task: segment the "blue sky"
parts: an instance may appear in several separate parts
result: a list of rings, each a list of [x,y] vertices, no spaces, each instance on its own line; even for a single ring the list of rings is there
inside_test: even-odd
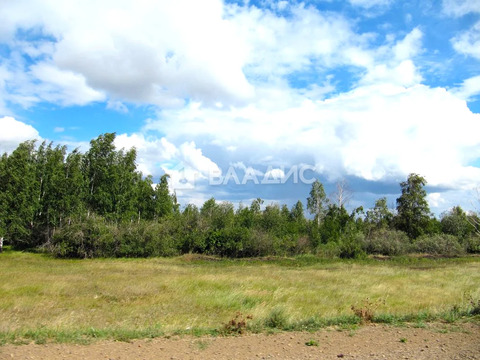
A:
[[[475,189],[480,185],[480,3],[476,0],[411,1],[405,0],[227,1],[213,0],[101,1],[20,0],[0,1],[0,151],[11,151],[23,140],[36,138],[88,149],[88,142],[103,132],[117,132],[117,148],[137,147],[139,170],[156,178],[167,172],[182,204],[191,202],[200,205],[209,198],[248,204],[255,198],[291,205],[299,199],[305,202],[313,177],[323,181],[329,194],[335,192],[335,183],[346,180],[353,195],[348,207],[372,207],[376,199],[386,196],[392,208],[399,193],[399,185],[412,171],[427,178],[431,210],[438,215],[456,204],[473,211],[480,205]]]

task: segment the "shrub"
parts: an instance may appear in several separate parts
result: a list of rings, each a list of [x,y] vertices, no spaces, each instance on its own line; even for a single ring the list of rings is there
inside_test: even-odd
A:
[[[362,245],[364,241],[364,235],[360,232],[349,232],[349,233],[342,235],[340,239],[339,246],[339,254],[340,258],[344,258],[348,259],[359,258],[365,257],[365,252],[363,249]]]
[[[317,247],[316,251],[316,255],[320,257],[327,258],[336,258],[340,256],[340,250],[339,245],[333,242],[330,242],[326,244],[321,244]]]
[[[417,239],[413,246],[413,250],[420,253],[425,253],[435,255],[449,256],[450,257],[463,255],[465,252],[464,248],[459,242],[457,238],[451,235],[441,234],[435,234],[433,235],[425,235]]]
[[[140,234],[143,238],[145,248],[143,256],[174,256],[179,254],[179,246],[177,242],[175,231],[169,224],[167,220],[160,223],[155,223],[147,222],[142,225],[142,233]]]
[[[275,236],[260,230],[254,229],[252,230],[251,247],[251,256],[259,256],[274,255]]]
[[[276,307],[271,310],[271,311],[265,320],[265,326],[269,328],[282,329],[287,327],[288,323],[288,317],[283,307]]]
[[[244,316],[239,312],[237,312],[236,316],[223,326],[222,331],[225,334],[243,334],[246,332],[247,328],[247,321],[252,319],[254,318],[250,315]]]
[[[407,253],[409,249],[410,245],[410,241],[407,235],[403,231],[385,229],[381,229],[373,232],[363,241],[363,247],[367,253],[372,254],[377,254],[390,256],[397,255],[401,255]]]
[[[116,234],[115,228],[106,224],[103,218],[96,216],[90,216],[88,219],[74,221],[64,226],[55,233],[52,238],[52,243],[49,250],[56,256],[60,257],[77,258],[110,257],[115,256],[116,248],[115,234]]]
[[[472,235],[468,237],[462,242],[466,252],[469,253],[480,253],[480,236],[478,235]]]
[[[359,317],[362,323],[366,323],[370,322],[374,319],[377,308],[381,305],[385,305],[385,300],[379,299],[376,301],[372,301],[368,298],[362,302],[364,303],[360,306],[351,305],[351,309],[355,315],[355,316]]]

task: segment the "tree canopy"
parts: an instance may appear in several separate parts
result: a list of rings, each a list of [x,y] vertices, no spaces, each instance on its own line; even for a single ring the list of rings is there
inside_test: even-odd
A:
[[[151,176],[145,176],[137,170],[136,150],[115,149],[115,133],[106,133],[91,141],[89,150],[82,154],[78,149],[68,152],[66,146],[28,141],[21,144],[10,154],[0,156],[0,237],[4,237],[6,244],[18,249],[37,248],[63,257],[128,256],[165,256],[191,252],[234,257],[277,255],[288,255],[302,253],[328,253],[343,257],[363,256],[366,252],[396,254],[405,251],[436,249],[440,246],[451,249],[451,236],[467,251],[480,252],[479,223],[477,214],[467,214],[459,207],[454,207],[438,220],[430,213],[425,190],[426,180],[420,175],[410,174],[406,181],[400,183],[401,194],[397,200],[396,215],[388,208],[386,196],[379,198],[372,209],[367,210],[365,216],[362,206],[349,212],[344,205],[353,194],[346,188],[346,182],[337,183],[337,191],[330,200],[318,178],[312,185],[306,205],[310,218],[305,216],[305,204],[299,200],[290,207],[285,204],[273,203],[265,204],[261,198],[254,199],[248,206],[241,205],[236,209],[230,201],[218,201],[212,197],[200,207],[186,203],[182,210],[169,183],[169,174],[163,174],[156,183]]]

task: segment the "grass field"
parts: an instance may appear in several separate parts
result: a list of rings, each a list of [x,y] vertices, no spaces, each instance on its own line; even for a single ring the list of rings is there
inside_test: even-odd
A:
[[[350,324],[360,321],[353,313],[351,306],[371,308],[375,313],[375,321],[423,321],[453,318],[470,306],[470,299],[480,300],[480,258],[448,259],[400,259],[389,261],[368,260],[360,261],[321,260],[311,257],[302,257],[294,259],[221,260],[186,256],[178,258],[140,259],[61,260],[42,255],[8,251],[0,255],[0,343],[28,341],[68,341],[79,342],[97,337],[123,339],[179,333],[199,334],[218,331],[240,311],[242,319],[251,314],[252,320],[248,319],[249,329],[262,331],[269,327],[298,329],[333,324]],[[376,305],[364,305],[367,298]]]

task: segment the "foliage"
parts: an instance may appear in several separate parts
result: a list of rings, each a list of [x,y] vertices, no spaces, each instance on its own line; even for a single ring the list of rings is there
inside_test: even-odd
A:
[[[473,234],[468,237],[462,241],[464,247],[466,252],[469,253],[480,253],[480,236],[476,234]]]
[[[137,169],[135,150],[115,149],[115,133],[105,133],[91,141],[89,150],[83,153],[75,149],[68,154],[66,146],[28,141],[21,144],[10,154],[0,156],[0,236],[5,237],[5,245],[12,245],[14,249],[42,249],[60,257],[84,258],[99,257],[148,257],[195,253],[225,257],[290,256],[300,254],[315,254],[319,256],[349,258],[361,258],[368,254],[399,255],[412,251],[449,255],[461,254],[463,249],[470,253],[480,253],[477,214],[466,214],[459,206],[444,214],[440,221],[431,216],[426,201],[425,178],[413,173],[401,185],[402,194],[397,200],[397,216],[388,209],[386,198],[380,198],[364,217],[362,206],[350,212],[343,206],[351,196],[344,181],[337,184],[336,200],[330,204],[321,181],[313,182],[306,206],[299,200],[290,208],[285,204],[270,203],[265,206],[263,199],[257,198],[247,206],[241,205],[236,209],[231,202],[218,202],[212,197],[199,208],[189,203],[181,210],[169,183],[169,174],[163,174],[155,185],[151,176],[144,176]],[[418,239],[414,246],[407,241],[405,233],[412,239]],[[314,219],[304,217],[307,209]]]
[[[266,327],[274,329],[284,329],[288,324],[288,317],[283,307],[277,307],[273,308],[265,319],[264,323]]]
[[[311,192],[310,190],[310,195],[307,200],[307,208],[311,214],[315,216],[315,221],[319,227],[325,215],[327,206],[329,201],[327,197],[322,183],[317,179],[312,185]]]
[[[370,233],[364,240],[363,245],[364,249],[367,253],[392,256],[406,254],[410,248],[410,241],[408,237],[404,232],[396,230],[390,230],[385,228],[381,228]]]
[[[463,239],[467,237],[475,232],[475,227],[471,223],[467,215],[460,206],[456,206],[446,213],[442,214],[440,224],[441,222],[441,229],[443,233],[455,236],[459,238]]]
[[[401,230],[406,232],[410,238],[414,239],[425,233],[425,230],[428,226],[430,218],[430,212],[426,196],[427,194],[424,188],[427,182],[422,176],[413,173],[408,176],[408,179],[400,184],[402,193],[400,197],[397,200],[397,210],[398,214],[396,218],[396,226],[398,230]]]
[[[355,305],[351,305],[351,309],[355,315],[361,319],[362,323],[367,323],[372,322],[375,316],[375,313],[379,306],[385,305],[385,299],[379,299],[376,301],[371,300],[367,297],[363,302],[361,306]]]
[[[384,229],[390,226],[391,222],[392,222],[393,216],[392,212],[388,209],[386,196],[377,200],[373,209],[367,211],[365,222],[370,225],[371,228],[376,229]]]
[[[435,235],[425,235],[416,240],[413,246],[414,251],[421,253],[425,253],[434,255],[451,256],[458,256],[463,255],[465,251],[464,247],[460,244],[457,238],[451,235],[441,234],[437,234]]]
[[[227,323],[223,326],[222,331],[223,333],[231,335],[232,334],[238,335],[243,334],[246,332],[247,328],[247,321],[253,319],[252,315],[243,316],[241,312],[237,312],[234,318],[232,319]]]
[[[339,243],[339,257],[342,258],[352,259],[355,258],[364,258],[366,255],[362,245],[364,240],[364,236],[362,233],[354,231],[355,230],[350,230],[341,237]]]

